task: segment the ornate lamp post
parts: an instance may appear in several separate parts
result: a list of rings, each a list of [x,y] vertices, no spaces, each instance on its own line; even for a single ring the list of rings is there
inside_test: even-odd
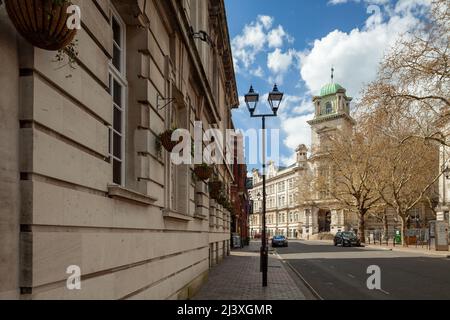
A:
[[[261,267],[263,276],[262,279],[262,286],[267,287],[268,257],[266,222],[266,126],[265,122],[267,117],[276,117],[284,95],[283,93],[279,91],[277,86],[275,83],[273,90],[268,97],[268,101],[271,107],[272,113],[264,114],[255,114],[256,108],[259,101],[259,94],[254,91],[253,86],[251,86],[249,92],[245,96],[245,101],[251,117],[262,119],[262,135],[263,139],[262,144],[262,163],[263,170],[262,174],[263,178],[263,196],[262,225],[262,235],[261,239],[262,243],[261,248]]]

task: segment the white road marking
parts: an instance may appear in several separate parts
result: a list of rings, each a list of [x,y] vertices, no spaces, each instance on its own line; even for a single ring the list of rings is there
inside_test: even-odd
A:
[[[349,277],[355,279],[356,277],[355,276],[351,274],[347,274]]]
[[[378,290],[387,295],[390,295],[390,293],[382,289],[380,289]]]

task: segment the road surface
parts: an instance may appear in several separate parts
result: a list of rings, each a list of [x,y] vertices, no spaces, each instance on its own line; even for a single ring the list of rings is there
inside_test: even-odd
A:
[[[354,300],[362,300],[421,299],[450,299],[450,259],[421,254],[390,251],[367,248],[352,248],[334,247],[332,243],[317,241],[289,241],[289,248],[277,248],[276,251],[286,263],[292,267],[295,273],[305,281],[320,299],[329,300],[349,299]],[[381,289],[370,290],[367,286],[367,279],[371,276],[367,272],[368,266],[378,266],[381,271]]]

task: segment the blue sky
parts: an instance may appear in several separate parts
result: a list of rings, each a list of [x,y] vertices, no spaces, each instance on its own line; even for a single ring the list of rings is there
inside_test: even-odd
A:
[[[313,118],[312,96],[318,93],[321,87],[330,81],[330,70],[333,65],[335,69],[335,81],[347,88],[349,96],[355,97],[356,103],[364,86],[375,78],[378,65],[382,58],[395,43],[399,36],[417,26],[423,13],[427,10],[430,0],[233,0],[225,0],[235,65],[239,94],[242,102],[240,108],[233,112],[233,119],[237,128],[244,130],[261,127],[260,119],[250,119],[243,100],[243,96],[252,84],[262,96],[271,90],[275,81],[286,96],[278,118],[268,120],[268,127],[280,129],[280,157],[274,160],[280,165],[288,165],[294,162],[294,149],[300,144],[310,145],[310,129],[306,122]],[[261,100],[261,108],[267,105],[263,96]],[[250,170],[259,165],[250,165]]]

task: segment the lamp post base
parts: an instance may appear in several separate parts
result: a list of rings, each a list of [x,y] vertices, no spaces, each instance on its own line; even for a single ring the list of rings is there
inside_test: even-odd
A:
[[[268,252],[267,247],[261,247],[261,263],[262,281],[262,285],[263,287],[267,287],[268,279],[267,275],[268,271]]]

